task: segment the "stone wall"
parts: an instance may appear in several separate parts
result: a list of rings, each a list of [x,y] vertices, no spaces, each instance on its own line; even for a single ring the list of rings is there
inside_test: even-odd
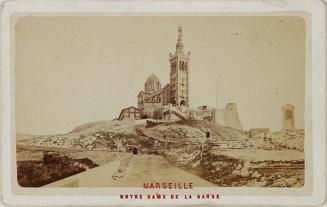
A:
[[[145,102],[144,105],[143,115],[145,115],[149,118],[153,118],[153,117],[155,110],[161,107],[161,103],[151,103]]]
[[[213,114],[213,122],[215,122],[217,124],[230,127],[237,129],[243,129],[242,125],[239,119],[237,111],[235,105],[235,108],[231,109],[214,109]]]

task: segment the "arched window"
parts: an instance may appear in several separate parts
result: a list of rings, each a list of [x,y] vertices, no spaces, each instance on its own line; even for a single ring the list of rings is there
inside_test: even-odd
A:
[[[285,119],[292,119],[293,118],[293,114],[291,110],[290,111],[289,109],[285,111]]]
[[[186,104],[185,100],[183,100],[180,102],[180,106],[186,106]]]

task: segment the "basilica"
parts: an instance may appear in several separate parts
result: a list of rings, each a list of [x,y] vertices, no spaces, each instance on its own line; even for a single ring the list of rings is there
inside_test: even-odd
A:
[[[190,52],[184,53],[183,34],[182,27],[178,26],[178,35],[175,52],[169,54],[170,82],[163,87],[159,79],[155,74],[151,74],[144,83],[144,89],[139,92],[137,96],[137,107],[132,106],[122,109],[120,114],[117,120],[126,120],[153,119],[165,121],[192,120],[206,120],[220,125],[238,129],[244,129],[238,116],[237,103],[227,103],[224,108],[213,107],[206,105],[191,108],[189,102],[190,98],[189,93],[189,74]],[[287,104],[282,109],[283,125],[283,129],[294,129],[294,106]],[[252,136],[257,133],[265,132],[268,130],[259,128],[260,129],[251,129],[249,132],[251,137]]]
[[[140,91],[137,97],[138,103],[138,107],[142,112],[144,117],[153,117],[156,111],[170,104],[175,107],[183,106],[188,107],[189,105],[189,71],[190,51],[185,55],[184,48],[182,39],[183,35],[181,26],[179,26],[178,31],[178,39],[176,45],[176,49],[174,54],[169,53],[170,71],[170,82],[162,87],[161,83],[158,77],[153,74],[149,76],[144,85],[144,90]]]
[[[228,103],[225,108],[221,109],[216,108],[204,105],[196,108],[190,108],[189,102],[190,98],[189,93],[189,74],[190,52],[184,53],[183,34],[182,27],[178,26],[178,37],[175,52],[169,54],[170,72],[170,79],[169,83],[163,86],[158,78],[155,74],[151,74],[147,79],[144,85],[144,90],[140,91],[137,96],[137,107],[132,106],[121,110],[118,120],[131,119],[135,120],[150,118],[158,120],[165,120],[169,121],[174,120],[206,120],[223,125],[239,129],[243,129],[241,123],[238,117],[237,107],[236,103]]]

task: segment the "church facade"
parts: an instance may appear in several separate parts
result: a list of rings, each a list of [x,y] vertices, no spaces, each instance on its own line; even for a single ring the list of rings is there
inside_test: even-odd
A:
[[[156,113],[160,114],[163,106],[167,106],[170,104],[175,107],[189,106],[189,74],[190,52],[186,54],[184,51],[184,45],[182,39],[183,35],[181,26],[179,26],[178,31],[178,37],[176,45],[176,49],[174,54],[170,53],[169,55],[170,69],[170,82],[163,87],[158,77],[153,74],[148,77],[144,85],[144,90],[140,91],[137,97],[138,107],[143,113],[143,117],[152,118],[156,117]]]

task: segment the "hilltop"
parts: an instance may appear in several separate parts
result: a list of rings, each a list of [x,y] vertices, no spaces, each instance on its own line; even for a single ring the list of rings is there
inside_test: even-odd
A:
[[[141,148],[147,149],[154,144],[155,139],[159,144],[167,142],[175,143],[188,142],[195,144],[202,143],[205,138],[206,132],[210,132],[210,140],[217,141],[221,141],[233,139],[237,140],[245,145],[249,140],[245,138],[245,134],[243,131],[227,127],[216,125],[212,123],[204,121],[185,121],[166,123],[159,123],[152,126],[148,126],[144,123],[134,123],[126,121],[101,121],[84,124],[76,127],[69,133],[56,135],[24,135],[22,138],[20,134],[17,134],[17,144],[27,146],[38,146],[58,148],[71,148],[76,149],[122,151],[128,151],[126,146],[135,145]]]

